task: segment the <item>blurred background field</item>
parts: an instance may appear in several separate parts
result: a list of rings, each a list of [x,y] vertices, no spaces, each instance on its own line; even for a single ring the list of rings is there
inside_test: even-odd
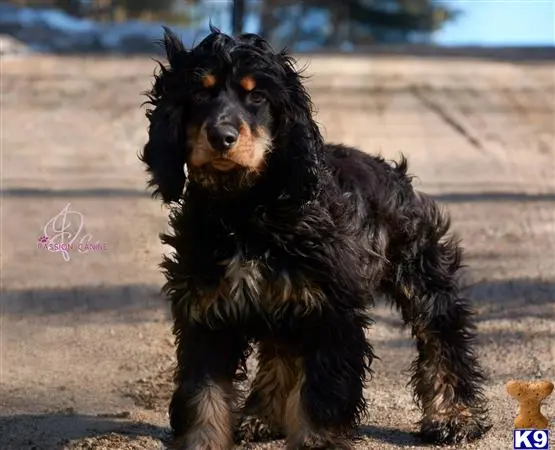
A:
[[[521,46],[552,47],[555,15],[554,4],[551,0],[350,0],[343,1],[331,0],[32,0],[15,0],[0,3],[0,33],[11,35],[28,45],[34,50],[65,52],[135,52],[146,53],[159,51],[153,42],[159,36],[162,23],[173,25],[187,42],[191,43],[205,33],[209,21],[226,32],[257,32],[268,38],[278,47],[286,46],[296,51],[332,50],[346,52],[364,50],[373,45],[484,46]]]
[[[453,227],[465,245],[469,294],[476,302],[480,354],[490,378],[487,385],[495,426],[484,441],[457,448],[481,450],[513,448],[511,426],[517,406],[504,392],[504,383],[512,378],[555,378],[555,6],[552,0],[479,0],[434,2],[425,0],[325,0],[301,2],[270,0],[256,2],[140,0],[70,1],[26,1],[0,2],[0,296],[0,450],[63,449],[163,449],[168,437],[167,402],[172,388],[173,345],[167,308],[158,291],[164,281],[157,266],[165,249],[157,234],[167,226],[167,212],[145,192],[145,173],[136,156],[147,137],[142,92],[149,88],[160,51],[161,24],[171,24],[189,46],[203,38],[210,20],[225,31],[261,31],[278,48],[289,45],[309,74],[308,85],[325,138],[397,160],[402,152],[408,159],[415,186],[435,197],[452,215]],[[376,324],[367,332],[382,360],[374,361],[375,377],[365,393],[370,405],[356,450],[423,448],[413,434],[418,415],[409,390],[407,370],[415,353],[408,331],[403,331],[398,315],[380,304],[375,310]],[[85,232],[107,245],[107,251],[71,255],[71,259],[36,248],[45,224],[68,204],[83,217]],[[238,448],[243,449],[281,449],[282,441]],[[554,396],[542,407],[545,415],[555,420]]]

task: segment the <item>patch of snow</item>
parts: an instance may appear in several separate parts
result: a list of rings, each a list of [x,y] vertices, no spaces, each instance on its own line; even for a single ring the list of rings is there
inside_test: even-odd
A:
[[[10,4],[0,3],[0,33],[9,35],[22,42],[35,51],[42,52],[87,52],[150,53],[160,51],[161,47],[157,44],[163,35],[162,23],[144,22],[133,20],[122,22],[96,22],[91,20],[76,18],[56,9],[18,7]],[[183,27],[172,27],[176,33],[182,37],[186,45],[191,45],[195,39],[209,32],[207,28],[200,30],[194,30]]]
[[[5,35],[0,34],[0,55],[3,57],[7,55],[13,56],[14,55],[23,55],[31,52],[30,48],[21,42],[11,36]]]
[[[97,31],[95,23],[93,21],[84,19],[78,19],[57,10],[43,10],[39,16],[42,21],[52,28],[67,32],[84,33],[89,33]]]
[[[159,42],[163,35],[162,22],[144,22],[136,20],[121,22],[99,22],[73,17],[60,10],[48,8],[35,8],[21,7],[6,3],[0,3],[0,34],[10,35],[36,52],[97,52],[120,53],[161,53],[162,49]],[[319,49],[330,35],[329,14],[320,8],[309,8],[303,9],[296,5],[287,7],[295,13],[291,21],[291,15],[285,14],[280,21],[280,26],[272,33],[271,40],[279,49],[288,45],[291,50],[304,52]],[[171,26],[172,30],[183,39],[186,46],[192,46],[208,34],[208,18],[204,27],[198,28]],[[219,20],[226,23],[230,12],[220,6]],[[247,22],[252,32],[256,22],[250,18]],[[297,33],[293,33],[295,25],[301,26]],[[294,35],[299,42],[291,42]]]

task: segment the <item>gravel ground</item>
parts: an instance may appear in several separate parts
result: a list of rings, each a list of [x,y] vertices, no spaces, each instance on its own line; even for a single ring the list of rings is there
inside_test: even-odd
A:
[[[167,310],[158,293],[163,280],[157,268],[163,249],[157,234],[166,227],[166,212],[145,193],[145,177],[136,155],[146,136],[140,93],[148,88],[155,63],[147,58],[31,57],[2,59],[1,100],[2,199],[1,208],[2,307],[0,329],[0,449],[161,449],[168,436],[167,403],[172,388],[169,380],[173,349]],[[460,449],[512,449],[511,425],[517,406],[503,391],[508,379],[555,378],[555,87],[553,62],[514,62],[490,59],[383,56],[373,58],[316,56],[309,58],[310,87],[325,136],[330,140],[354,145],[396,159],[402,151],[408,158],[418,188],[436,196],[452,214],[454,228],[465,243],[471,296],[476,300],[481,357],[489,375],[487,390],[495,426],[484,440]],[[416,352],[396,313],[381,305],[374,310],[378,322],[367,332],[381,358],[374,363],[376,374],[366,393],[370,407],[361,430],[364,436],[356,449],[424,448],[413,436],[418,415],[407,387],[407,369]],[[84,222],[79,238],[87,233],[106,247],[89,253],[71,252],[69,260],[36,247],[44,225],[70,202],[74,227]],[[543,405],[544,414],[555,420],[554,395]],[[282,441],[238,448],[283,449]]]

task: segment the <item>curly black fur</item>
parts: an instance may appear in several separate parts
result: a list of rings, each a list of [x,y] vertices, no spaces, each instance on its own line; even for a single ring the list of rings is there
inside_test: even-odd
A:
[[[264,422],[272,431],[265,436],[286,434],[289,448],[348,448],[352,433],[365,412],[363,389],[374,353],[363,332],[370,322],[367,312],[375,297],[384,294],[398,307],[415,338],[419,354],[412,367],[415,398],[422,409],[421,437],[433,443],[457,443],[477,438],[489,428],[482,388],[483,376],[474,353],[474,333],[469,302],[460,295],[458,276],[461,265],[461,249],[449,233],[449,222],[430,198],[413,190],[405,159],[396,165],[345,146],[325,144],[312,115],[311,100],[288,54],[274,52],[266,42],[254,34],[232,38],[216,30],[190,51],[167,29],[165,41],[169,65],[161,67],[149,96],[149,140],[141,157],[147,165],[154,192],[170,205],[172,233],[161,237],[175,252],[162,263],[168,281],[164,289],[171,302],[177,346],[176,390],[169,409],[177,449],[230,449],[235,431],[246,423]],[[190,166],[188,181],[184,170],[192,148],[186,136],[187,125],[205,112],[195,102],[196,83],[209,69],[220,78],[232,79],[236,71],[250,74],[259,80],[266,99],[266,113],[255,116],[272,134],[264,168],[241,185],[241,170],[213,174],[209,185],[203,184]],[[234,415],[235,392],[232,384],[254,341],[259,343],[259,371],[243,410],[248,421],[239,426]]]

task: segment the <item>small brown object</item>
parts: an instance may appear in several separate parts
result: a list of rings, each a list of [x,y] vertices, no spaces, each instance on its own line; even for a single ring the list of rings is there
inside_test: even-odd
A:
[[[533,381],[511,380],[506,385],[506,389],[509,395],[519,401],[519,415],[514,419],[514,428],[545,429],[548,427],[548,420],[541,412],[541,402],[550,395],[554,388],[554,384],[548,380]]]
[[[214,75],[210,74],[206,74],[202,79],[202,84],[204,88],[209,88],[213,87],[216,83],[216,79]]]
[[[256,82],[254,78],[250,76],[246,76],[241,79],[240,83],[243,88],[244,89],[249,92],[253,90],[256,86]]]

